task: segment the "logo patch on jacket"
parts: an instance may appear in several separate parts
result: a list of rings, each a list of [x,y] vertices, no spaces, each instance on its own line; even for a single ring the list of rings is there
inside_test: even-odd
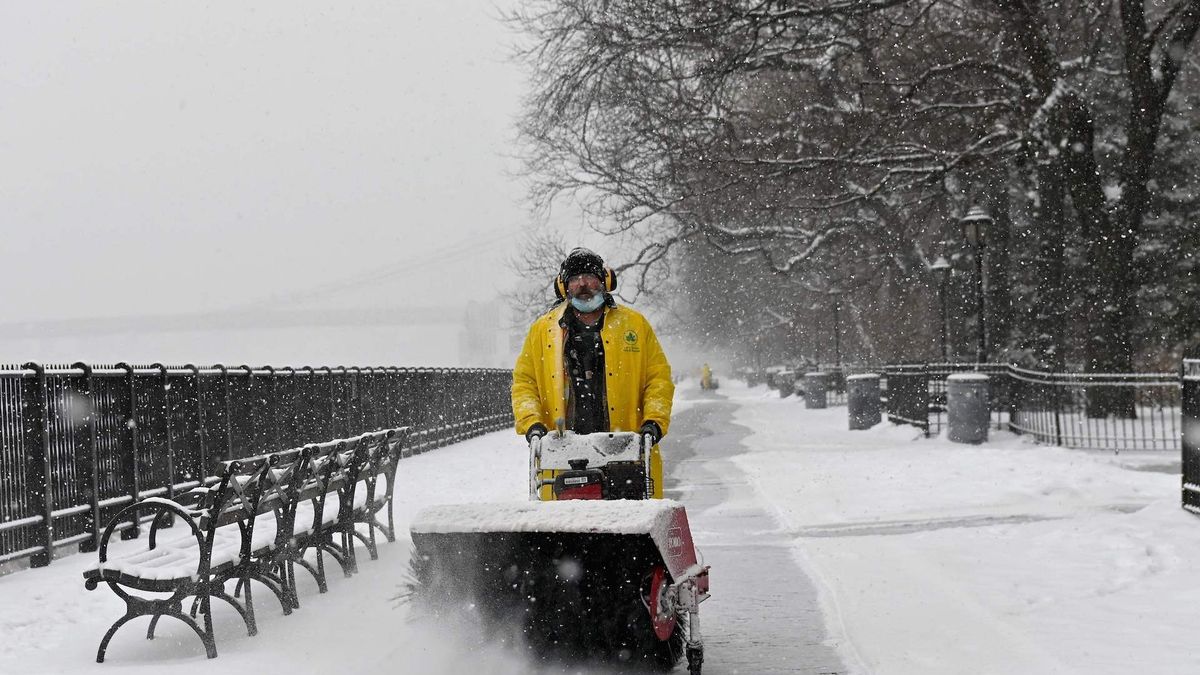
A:
[[[624,343],[623,351],[630,352],[640,352],[640,348],[638,344],[638,337],[636,332],[632,330],[628,330],[624,335]]]

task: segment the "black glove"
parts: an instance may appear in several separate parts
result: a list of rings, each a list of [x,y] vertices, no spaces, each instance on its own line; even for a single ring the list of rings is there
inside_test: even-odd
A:
[[[645,421],[640,429],[640,434],[644,436],[648,434],[652,437],[652,444],[657,445],[663,436],[662,430],[658,423],[653,421]]]
[[[543,437],[548,431],[546,426],[540,423],[535,423],[530,426],[525,435],[528,444],[532,445],[534,439]]]

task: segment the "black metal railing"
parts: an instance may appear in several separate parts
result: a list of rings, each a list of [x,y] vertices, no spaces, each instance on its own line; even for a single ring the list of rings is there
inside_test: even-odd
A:
[[[1194,513],[1200,514],[1200,359],[1184,359],[1181,368],[1181,431],[1182,507]]]
[[[150,496],[171,496],[213,477],[221,461],[389,428],[411,426],[410,447],[418,453],[511,424],[510,399],[511,371],[498,369],[360,367],[299,368],[141,365],[45,365],[29,363],[19,366],[0,366],[0,564],[27,557],[33,567],[48,564],[56,547],[79,543],[81,550],[92,550],[106,521],[130,501]],[[122,533],[127,539],[138,535],[136,527]]]
[[[1056,373],[1036,371],[1010,366],[1008,376],[1014,403],[1008,428],[1018,433],[1032,434],[1037,441],[1066,447],[1123,450],[1172,450],[1180,447],[1180,378],[1172,373],[1107,374],[1085,373]],[[1097,413],[1097,400],[1111,401],[1114,395],[1128,403],[1123,414]]]
[[[885,408],[888,420],[893,423],[911,425],[923,429],[928,436],[930,428],[929,418],[930,398],[929,378],[925,364],[898,364],[885,366],[884,372],[887,383],[887,398]]]
[[[826,386],[826,394],[827,406],[847,405],[847,376],[870,373],[883,375],[884,371],[882,367],[863,364],[821,364],[812,370],[827,373]],[[886,382],[881,380],[881,389],[886,392]]]
[[[1180,384],[1178,376],[1167,373],[1111,374],[1041,372],[1000,364],[907,364],[887,366],[886,371],[889,385],[888,420],[920,427],[929,435],[939,434],[945,423],[947,377],[958,372],[980,372],[990,376],[989,391],[993,427],[1033,436],[1037,442],[1075,448],[1126,450],[1171,450],[1179,447]],[[1113,410],[1115,402],[1120,402],[1120,411]]]

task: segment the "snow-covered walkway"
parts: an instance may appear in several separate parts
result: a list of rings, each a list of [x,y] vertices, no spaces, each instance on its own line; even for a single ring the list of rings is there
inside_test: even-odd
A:
[[[883,423],[868,431],[848,432],[845,407],[806,411],[801,401],[731,382],[722,392],[741,405],[736,420],[754,431],[745,441],[753,450],[733,460],[749,474],[793,538],[795,555],[820,584],[834,644],[851,665],[876,675],[986,673],[1200,673],[1200,648],[1194,637],[1200,598],[1200,520],[1179,509],[1179,458],[1176,453],[1146,452],[1119,455],[1040,446],[1005,432],[994,432],[988,445],[964,446],[941,438],[925,439],[916,429]]]
[[[682,387],[677,394],[678,401],[671,435],[662,443],[668,466],[665,496],[687,504],[693,534],[706,564],[712,565],[712,597],[703,605],[701,613],[707,652],[704,672],[708,675],[739,673],[770,675],[789,673],[844,673],[847,669],[829,641],[817,589],[798,564],[791,552],[794,537],[773,518],[771,505],[736,461],[750,452],[745,441],[751,430],[733,422],[737,404],[690,387]]]
[[[1118,456],[1045,447],[999,432],[984,446],[962,446],[885,423],[865,432],[847,432],[845,407],[806,411],[800,401],[726,379],[716,397],[698,396],[691,381],[680,385],[677,421],[664,445],[671,496],[687,503],[697,542],[713,568],[713,598],[703,606],[710,641],[705,673],[858,672],[886,675],[945,673],[1192,673],[1200,671],[1200,650],[1191,639],[1200,600],[1200,521],[1179,509],[1178,455],[1153,453]],[[219,660],[208,662],[198,641],[185,627],[164,621],[154,642],[144,640],[144,624],[135,622],[118,634],[103,665],[93,663],[96,642],[124,607],[106,588],[85,592],[80,574],[93,555],[68,556],[45,568],[0,577],[0,673],[213,673],[331,673],[525,673],[540,670],[515,653],[480,641],[469,628],[408,621],[408,611],[391,600],[407,570],[408,543],[383,544],[379,561],[363,560],[354,578],[334,577],[325,596],[301,575],[301,609],[284,618],[267,593],[258,596],[260,635],[249,639],[234,612],[217,607]],[[429,502],[524,500],[526,460],[523,439],[502,431],[402,462],[397,484],[397,523],[403,532],[412,513]]]

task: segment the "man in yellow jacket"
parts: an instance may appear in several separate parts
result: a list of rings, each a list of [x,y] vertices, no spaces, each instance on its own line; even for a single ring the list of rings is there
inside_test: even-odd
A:
[[[563,262],[555,282],[561,302],[533,322],[515,365],[511,392],[516,431],[530,441],[559,426],[580,433],[635,431],[651,435],[655,443],[651,453],[651,474],[654,498],[662,498],[662,462],[657,443],[668,431],[674,391],[670,367],[649,322],[637,311],[616,304],[611,294],[616,286],[615,272],[605,266],[601,257],[588,249],[575,248]]]

